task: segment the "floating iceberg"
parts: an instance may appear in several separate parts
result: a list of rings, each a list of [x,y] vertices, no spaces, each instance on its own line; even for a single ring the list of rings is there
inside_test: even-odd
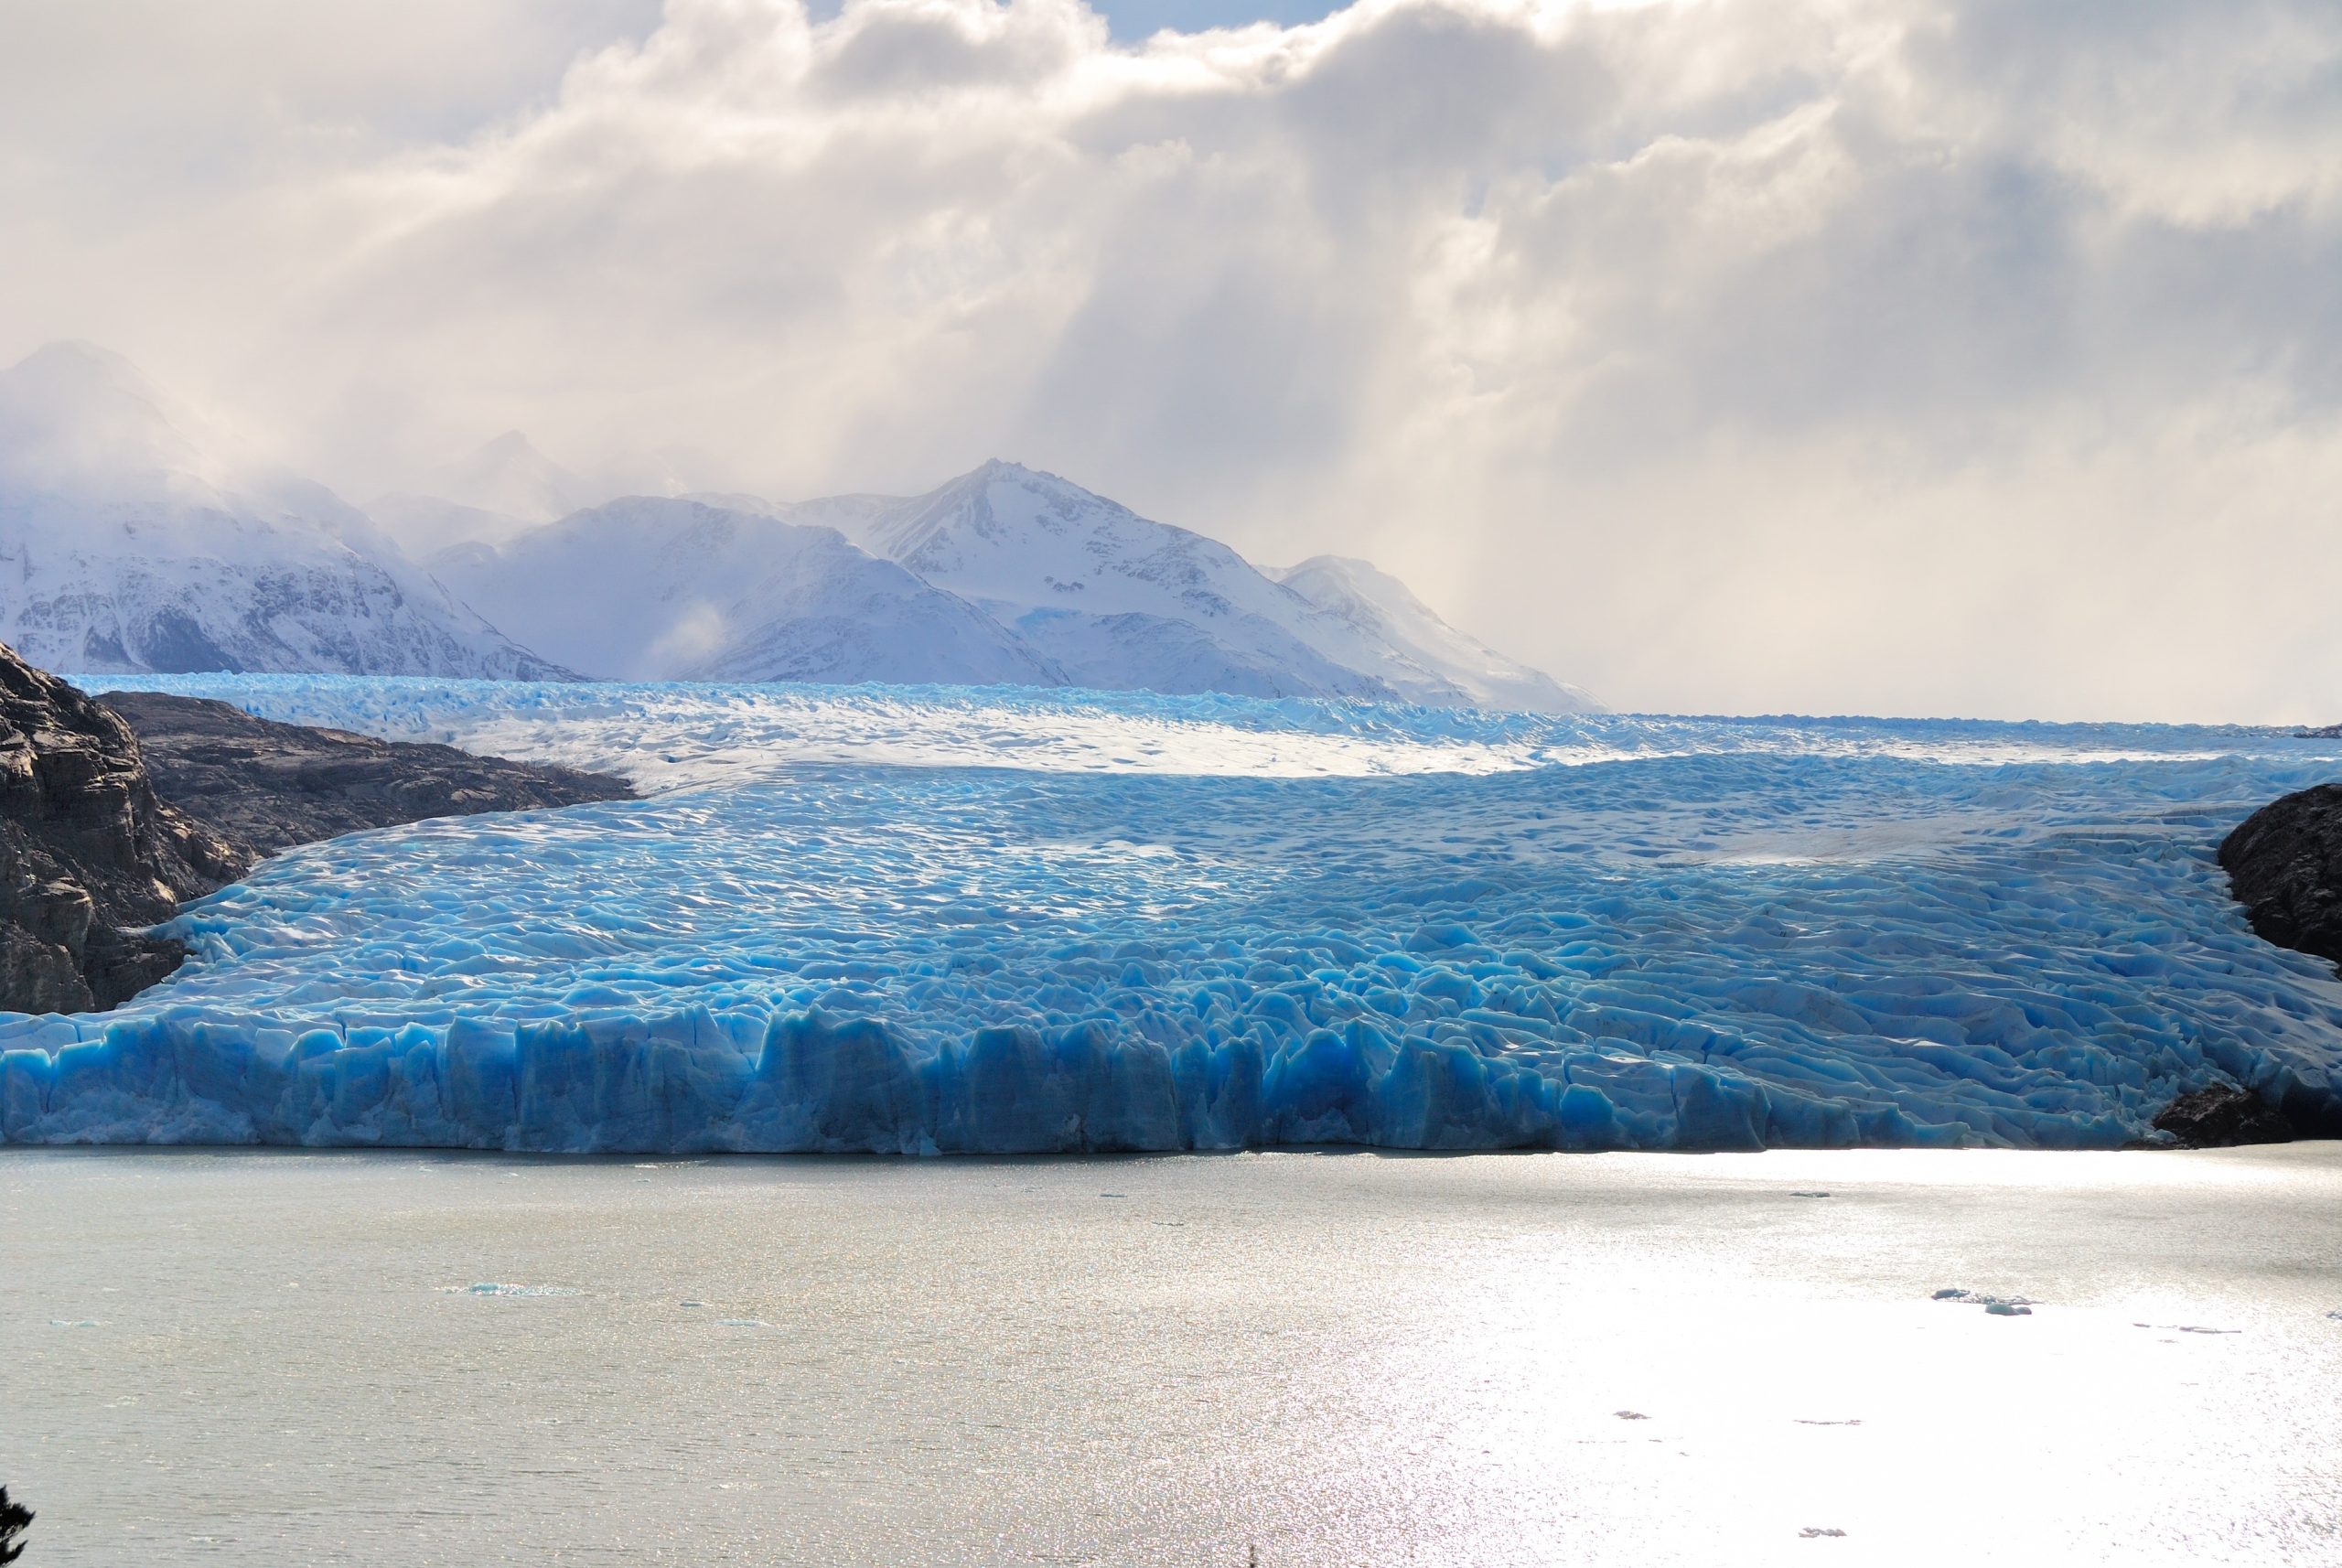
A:
[[[2265,945],[2246,929],[2211,855],[2221,833],[2263,800],[2336,772],[2337,746],[2241,729],[1508,715],[1327,703],[912,689],[587,687],[301,677],[188,677],[153,682],[285,718],[624,771],[658,794],[642,800],[385,829],[293,851],[174,921],[197,957],[116,1015],[0,1018],[0,1138],[12,1142],[219,1142],[634,1153],[1144,1151],[1343,1143],[1417,1149],[2122,1144],[2178,1091],[2230,1079],[2330,1122],[2342,1108],[2342,988],[2322,964]]]

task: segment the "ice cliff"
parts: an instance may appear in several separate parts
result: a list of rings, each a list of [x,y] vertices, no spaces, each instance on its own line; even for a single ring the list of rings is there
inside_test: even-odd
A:
[[[2212,847],[2256,803],[2334,771],[2342,747],[2245,730],[1515,716],[1308,703],[902,689],[594,688],[253,678],[172,682],[285,718],[629,771],[652,799],[363,832],[286,854],[172,923],[196,959],[119,1016],[24,1016],[0,1023],[0,1133],[11,1141],[247,1141],[582,1151],[823,1150],[1039,1152],[1341,1143],[1409,1148],[1685,1148],[1867,1144],[2116,1146],[2186,1090],[2245,1083],[2314,1129],[2337,1127],[2342,989],[2326,965],[2260,941],[2229,897]]]

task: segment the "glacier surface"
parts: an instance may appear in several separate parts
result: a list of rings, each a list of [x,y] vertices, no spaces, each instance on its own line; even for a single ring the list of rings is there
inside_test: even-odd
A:
[[[2342,988],[2322,963],[2265,945],[2246,928],[2211,855],[2221,833],[2261,801],[2337,773],[2342,746],[2250,729],[1529,715],[1305,702],[939,688],[592,687],[329,677],[205,676],[135,682],[236,702],[263,715],[628,772],[648,800],[381,830],[293,851],[174,921],[198,955],[177,975],[113,1015],[0,1018],[0,1137],[9,1142],[247,1142],[586,1151],[1058,1152],[1359,1144],[1404,1148],[1711,1148],[1873,1144],[2109,1147],[2136,1137],[2174,1093],[2229,1078],[2330,1118],[2342,1101]]]

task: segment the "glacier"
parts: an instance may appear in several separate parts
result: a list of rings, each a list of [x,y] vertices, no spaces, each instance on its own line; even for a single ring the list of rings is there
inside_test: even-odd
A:
[[[2108,1148],[2139,1138],[2174,1094],[2224,1079],[2258,1088],[2320,1128],[2342,1124],[2342,986],[2324,963],[2267,945],[2248,929],[2212,857],[2220,835],[2267,798],[2337,775],[2342,744],[2244,728],[1498,714],[1381,704],[984,688],[612,686],[319,676],[193,676],[113,681],[235,702],[262,715],[626,772],[647,799],[361,832],[281,855],[169,923],[196,952],[180,972],[113,1015],[0,1016],[0,1141],[443,1146],[543,1152],[1067,1153],[1354,1144],[1398,1149],[1703,1149],[1875,1144]]]

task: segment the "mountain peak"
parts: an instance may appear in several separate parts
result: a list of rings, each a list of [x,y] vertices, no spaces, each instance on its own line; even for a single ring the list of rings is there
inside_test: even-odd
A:
[[[523,432],[515,428],[509,429],[483,444],[467,461],[481,464],[523,463],[537,466],[551,467],[550,462]]]
[[[127,415],[166,426],[174,424],[168,400],[159,387],[128,359],[101,346],[78,338],[46,343],[0,375],[0,381],[24,404],[37,404],[47,413],[48,423],[62,426],[97,414],[119,423]]]
[[[432,489],[436,495],[459,506],[535,522],[548,521],[604,499],[586,478],[546,456],[521,430],[508,429],[433,476]]]
[[[106,388],[159,398],[158,390],[136,365],[117,352],[84,339],[68,338],[48,342],[14,365],[8,374],[62,383],[70,382],[93,388]]]
[[[950,489],[983,482],[1007,482],[1020,484],[1026,488],[1086,495],[1090,493],[1070,481],[1052,473],[1034,468],[1016,461],[995,457],[988,459],[979,467],[942,488]]]
[[[89,343],[53,343],[0,373],[0,547],[10,562],[10,593],[0,603],[0,639],[50,667],[109,670],[314,671],[531,678],[565,673],[521,650],[456,602],[326,488],[256,459],[198,413],[185,412],[124,358]]]
[[[81,495],[147,496],[162,492],[209,491],[227,483],[231,463],[197,438],[197,424],[131,360],[105,348],[81,340],[60,340],[45,345],[0,374],[0,484],[28,489]]]
[[[950,480],[930,493],[934,495],[953,494],[974,490],[996,482],[1015,482],[1041,477],[1024,466],[1012,460],[993,457],[987,459],[978,467]]]
[[[1551,712],[1600,711],[1600,703],[1589,693],[1508,658],[1445,621],[1400,580],[1364,559],[1327,553],[1267,575],[1334,621],[1359,633],[1365,643],[1380,650],[1389,661],[1375,667],[1410,699],[1444,704],[1459,702],[1488,708]]]

